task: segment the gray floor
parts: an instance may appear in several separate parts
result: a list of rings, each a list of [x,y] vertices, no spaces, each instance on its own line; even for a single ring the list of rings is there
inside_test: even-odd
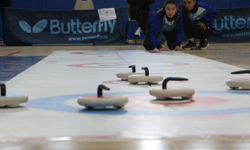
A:
[[[187,53],[194,55],[214,60],[228,64],[234,65],[242,68],[249,69],[250,69],[250,43],[230,43],[226,44],[210,44],[210,47],[208,48],[209,52],[198,52],[200,51],[190,52],[190,51]]]

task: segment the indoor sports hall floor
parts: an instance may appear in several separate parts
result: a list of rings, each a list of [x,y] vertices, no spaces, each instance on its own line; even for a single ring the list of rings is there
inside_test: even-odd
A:
[[[210,44],[209,50],[197,51],[149,53],[144,51],[142,45],[106,46],[46,46],[14,47],[0,46],[0,81],[7,85],[7,93],[12,94],[20,93],[29,95],[29,101],[17,108],[0,108],[1,121],[0,128],[0,149],[26,150],[53,149],[122,149],[141,149],[198,150],[241,150],[250,149],[250,90],[239,90],[233,91],[228,88],[225,83],[228,79],[250,78],[249,74],[239,75],[232,75],[231,72],[241,70],[250,69],[250,56],[249,43],[239,44]],[[165,77],[182,77],[190,79],[185,82],[169,82],[168,87],[193,87],[196,92],[191,102],[180,104],[155,104],[151,103],[155,98],[149,95],[149,90],[153,88],[160,88],[162,84],[150,85],[146,84],[132,85],[117,78],[115,73],[131,71],[128,66],[135,63],[138,72],[142,72],[141,67],[148,67],[151,75],[161,75]],[[98,84],[104,84],[109,87],[111,91],[103,91],[104,94],[128,96],[129,102],[123,109],[89,110],[77,104],[77,98],[81,96],[95,95]]]

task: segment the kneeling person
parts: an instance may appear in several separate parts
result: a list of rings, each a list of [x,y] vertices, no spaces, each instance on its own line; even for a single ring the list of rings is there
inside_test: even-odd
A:
[[[201,2],[197,0],[183,0],[183,4],[182,4],[178,7],[182,10],[184,27],[184,33],[188,39],[188,44],[187,44],[182,48],[188,50],[192,49],[196,49],[196,45],[195,38],[196,38],[200,39],[200,43],[198,47],[198,49],[205,49],[209,46],[208,39],[208,38],[212,36],[213,32],[213,20],[218,16],[219,12],[219,11],[203,2]]]
[[[182,38],[184,33],[183,24],[183,16],[181,10],[178,9],[177,1],[175,0],[167,0],[164,5],[164,8],[163,8],[156,12],[152,14],[146,28],[146,32],[145,39],[143,44],[146,50],[153,50],[156,48],[161,51],[169,51],[169,49],[174,50],[183,50],[180,46],[182,42]],[[162,46],[158,39],[159,35],[162,32],[165,37],[166,38],[168,47],[162,47]]]

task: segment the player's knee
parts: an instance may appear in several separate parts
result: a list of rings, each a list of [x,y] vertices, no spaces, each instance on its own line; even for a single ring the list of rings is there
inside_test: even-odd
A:
[[[146,42],[144,42],[143,45],[146,50],[154,50],[156,48],[152,45],[146,44]]]
[[[175,49],[175,45],[170,45],[168,46],[170,50],[174,50]]]
[[[168,46],[170,50],[174,50],[176,46],[176,45],[175,41],[169,41],[167,42],[167,46]]]

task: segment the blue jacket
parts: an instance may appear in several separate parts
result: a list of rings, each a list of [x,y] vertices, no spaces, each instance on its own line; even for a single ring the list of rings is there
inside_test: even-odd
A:
[[[161,18],[158,17],[158,14],[163,8],[158,11],[153,13],[152,14],[148,23],[149,23],[151,27],[150,28],[150,37],[151,41],[155,47],[159,47],[161,45],[158,39],[159,33],[162,32],[170,32],[174,30],[176,30],[177,37],[177,41],[176,42],[180,44],[182,42],[182,38],[184,33],[183,24],[183,16],[181,11],[182,10],[178,9],[179,16],[178,14],[177,24],[174,20],[169,24],[165,23],[164,18],[166,18],[166,15],[162,15],[164,16]]]
[[[219,15],[219,11],[207,4],[203,2],[199,1],[197,1],[198,8],[197,12],[193,13],[188,12],[189,19],[190,19],[192,24],[195,25],[197,25],[200,21],[204,23],[205,23],[206,26],[213,27],[213,22],[215,18]],[[182,7],[185,9],[183,4],[180,4],[179,6],[180,10]]]

